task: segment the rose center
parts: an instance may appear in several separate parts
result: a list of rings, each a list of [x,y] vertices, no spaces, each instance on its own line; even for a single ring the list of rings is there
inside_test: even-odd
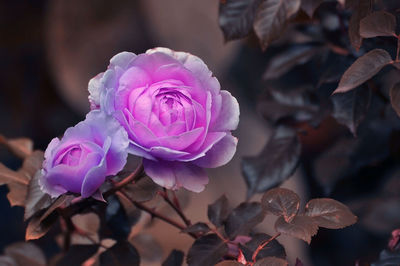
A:
[[[73,145],[75,146],[69,148],[61,157],[59,161],[59,164],[62,164],[70,166],[75,166],[79,164],[81,160],[81,158],[86,157],[89,152],[91,151],[82,145]]]

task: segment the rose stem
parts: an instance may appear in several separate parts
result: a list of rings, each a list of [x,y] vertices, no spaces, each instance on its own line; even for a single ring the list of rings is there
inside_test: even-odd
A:
[[[274,240],[282,234],[280,233],[278,233],[272,237],[257,247],[257,248],[254,252],[252,256],[253,263],[254,262],[256,261],[256,258],[259,252],[268,244],[272,241]]]
[[[104,194],[105,199],[108,195],[109,196],[129,184],[137,178],[143,173],[144,168],[142,163],[140,163],[140,165],[128,176],[124,179],[116,183],[113,188],[112,188],[104,193]]]
[[[178,201],[175,194],[174,195],[176,199],[174,199],[177,204],[175,204],[169,199],[167,190],[164,187],[164,191],[159,193],[163,198],[175,211],[181,218],[186,225],[186,226],[190,226],[191,225],[191,221],[187,218],[181,209]]]
[[[121,191],[117,191],[116,194],[121,197],[123,197],[128,200],[138,208],[148,213],[153,217],[155,217],[181,230],[183,230],[187,227],[166,216],[142,204],[131,199],[125,192]],[[192,237],[196,239],[198,235],[191,233],[188,234],[192,236]]]

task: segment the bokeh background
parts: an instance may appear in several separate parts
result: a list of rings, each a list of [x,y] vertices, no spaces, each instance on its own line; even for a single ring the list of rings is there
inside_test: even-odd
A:
[[[256,112],[255,103],[262,88],[261,77],[267,63],[267,58],[273,55],[273,50],[263,53],[254,39],[225,43],[218,25],[218,0],[120,0],[116,1],[96,0],[0,0],[0,133],[8,137],[26,136],[34,140],[36,149],[45,149],[51,139],[62,134],[69,127],[82,120],[89,109],[87,85],[90,78],[105,70],[111,57],[124,50],[141,53],[152,47],[161,46],[192,53],[202,58],[219,79],[223,88],[229,90],[238,98],[241,108],[241,118],[239,128],[234,134],[239,137],[238,152],[232,161],[226,166],[210,171],[210,183],[204,193],[192,195],[186,210],[192,221],[205,220],[207,205],[225,193],[234,206],[245,199],[246,187],[240,171],[240,157],[247,155],[255,155],[261,150],[269,136],[268,126]],[[347,265],[361,257],[374,257],[385,245],[387,234],[378,236],[366,233],[359,225],[351,228],[330,233],[323,229],[310,247],[301,241],[281,236],[280,241],[285,245],[291,263],[298,257],[307,265]],[[0,190],[0,253],[6,245],[24,239],[25,227],[22,207],[10,208],[6,198],[7,188],[3,185]],[[163,248],[162,257],[166,257],[172,248],[187,250],[193,240],[169,226],[156,221],[153,228],[139,228],[155,236]],[[296,173],[284,186],[292,188],[306,200],[309,193],[300,174]],[[51,235],[38,241],[48,256],[55,254],[58,249]],[[0,161],[12,168],[17,168],[20,162],[0,146]],[[273,218],[269,216],[257,230],[272,234]],[[144,265],[159,265],[159,262],[144,261]]]

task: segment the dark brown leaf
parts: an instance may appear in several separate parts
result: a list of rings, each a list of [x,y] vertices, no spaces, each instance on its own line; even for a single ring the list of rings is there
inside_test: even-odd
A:
[[[162,264],[162,266],[181,266],[183,262],[184,257],[184,253],[181,251],[173,249],[170,254],[167,258]]]
[[[315,11],[324,0],[302,0],[301,3],[301,7],[306,13],[310,18],[312,18]]]
[[[264,49],[273,41],[279,38],[286,27],[287,19],[292,15],[297,12],[300,6],[300,0],[268,0],[261,3],[257,11],[254,22],[254,30],[260,41],[261,45]]]
[[[25,207],[24,219],[26,220],[28,219],[37,212],[50,206],[53,201],[50,196],[42,191],[39,185],[38,181],[40,177],[42,174],[40,170],[39,170],[32,179],[29,184],[28,189]]]
[[[69,249],[55,264],[57,266],[64,266],[81,265],[96,253],[98,249],[98,245],[72,245]]]
[[[53,224],[57,221],[59,214],[55,210],[60,206],[71,199],[72,196],[68,196],[64,194],[55,200],[50,206],[50,207],[35,214],[32,218],[28,224],[26,231],[25,238],[27,240],[32,240],[40,238],[46,234],[50,229]]]
[[[267,257],[260,260],[257,260],[254,266],[288,266],[288,262],[285,260],[280,258],[272,257]]]
[[[350,41],[353,47],[357,50],[359,50],[362,44],[362,39],[360,35],[360,21],[371,12],[372,6],[371,0],[357,0],[359,1],[354,1],[354,5],[353,6],[354,10],[353,14],[350,19],[349,24],[349,29],[348,29]]]
[[[194,266],[213,265],[217,263],[228,251],[228,247],[226,243],[219,238],[216,234],[209,234],[196,239],[194,243],[190,249],[187,256],[187,262],[189,266]]]
[[[230,213],[226,220],[225,226],[225,230],[227,234],[230,239],[234,239],[238,235],[245,235],[258,224],[264,220],[265,214],[260,203],[256,202],[243,202]]]
[[[388,52],[382,49],[375,49],[370,51],[359,58],[349,67],[343,75],[341,79],[338,88],[332,93],[341,93],[346,92],[352,89],[357,87],[373,77],[375,75],[385,66],[391,63],[392,59]]]
[[[291,176],[297,167],[301,150],[301,146],[296,133],[293,129],[282,126],[276,129],[261,153],[257,156],[244,158],[242,162],[242,169],[248,188],[248,197],[256,193],[264,192],[267,190],[277,186]]]
[[[263,196],[261,202],[263,207],[266,212],[270,212],[275,215],[279,216],[283,216],[286,222],[290,222],[297,214],[300,206],[300,199],[298,195],[294,192],[288,189],[282,188],[275,188],[266,192]]]
[[[332,115],[339,123],[344,125],[348,127],[355,137],[357,134],[357,128],[362,121],[365,117],[367,112],[370,105],[371,97],[371,90],[367,88],[359,87],[355,89],[344,93],[336,94],[331,97],[333,104],[333,111]]]
[[[26,229],[25,240],[27,240],[25,241],[38,239],[45,235],[50,229],[52,226],[57,220],[59,216],[57,212],[53,212],[45,218],[41,220],[41,216],[40,213],[36,215],[33,216],[31,220],[30,220]]]
[[[8,184],[12,182],[17,183],[23,184],[24,185],[28,185],[28,181],[29,182],[24,174],[20,172],[14,171],[10,169],[1,163],[0,164],[0,184]]]
[[[251,261],[254,252],[259,246],[265,242],[270,240],[272,236],[263,233],[259,233],[251,236],[251,240],[247,242],[243,245],[240,245],[240,248],[244,254],[247,261]],[[259,251],[256,260],[260,259],[273,256],[273,257],[286,258],[286,254],[285,249],[275,238],[274,240],[270,241],[266,246]]]
[[[347,206],[335,200],[328,198],[322,198],[318,199],[313,199],[308,202],[306,206],[305,215],[312,218],[319,226],[331,229],[338,229],[343,228],[349,226],[353,224],[357,221],[357,217],[353,214]]]
[[[263,76],[265,80],[277,78],[291,70],[294,66],[306,63],[308,61],[316,54],[322,50],[320,46],[304,44],[305,45],[297,45],[276,56],[271,59]]]
[[[248,35],[251,30],[253,23],[256,11],[261,1],[262,0],[227,0],[225,1],[220,1],[219,8],[219,24],[224,34],[225,40],[231,40],[235,39],[242,38]]]
[[[225,195],[223,195],[212,204],[208,205],[208,210],[207,212],[208,218],[214,225],[218,227],[222,225],[222,224],[226,218],[228,216],[229,212],[228,200]]]
[[[21,158],[25,158],[29,156],[32,153],[33,149],[33,142],[31,139],[25,138],[17,138],[15,139],[8,139],[6,144],[9,149],[17,156]]]
[[[140,259],[139,254],[135,247],[126,241],[119,241],[114,245],[100,255],[100,266],[140,266]]]
[[[19,266],[15,260],[11,257],[3,255],[1,255],[0,258],[0,265],[5,266]]]
[[[35,244],[31,243],[22,242],[18,242],[11,245],[6,248],[4,252],[7,255],[13,258],[18,264],[18,265],[41,266],[45,266],[46,264],[46,258],[41,249],[38,248]]]
[[[160,189],[160,186],[159,186],[152,181],[149,177],[144,177],[132,184],[130,184],[124,188],[124,192],[134,201],[139,202],[145,202],[150,200],[154,198],[157,193]]]
[[[37,150],[36,150],[27,157],[24,161],[21,169],[19,170],[21,171],[26,175],[30,181],[36,173],[36,172],[42,168],[42,164],[44,159],[44,155],[43,151]]]
[[[390,98],[391,104],[393,108],[400,117],[400,83],[396,83],[390,90]]]
[[[95,238],[97,238],[97,233],[100,227],[100,220],[97,214],[93,213],[87,213],[83,214],[77,214],[71,217],[72,222],[76,228],[77,228],[81,231]]]
[[[243,264],[236,261],[230,260],[227,260],[223,261],[215,265],[216,266],[243,266]]]
[[[310,244],[312,235],[313,236],[318,232],[318,226],[311,217],[298,215],[294,217],[294,218],[289,224],[281,217],[278,218],[275,224],[275,231],[294,237],[301,239],[305,241]]]
[[[141,260],[148,262],[159,262],[162,258],[162,248],[160,244],[151,234],[145,233],[140,233],[130,238],[129,241],[133,246],[135,246],[140,256]]]
[[[200,222],[194,224],[189,226],[183,230],[182,231],[182,232],[187,233],[202,233],[204,234],[210,231],[210,230],[209,226],[206,223]]]
[[[376,11],[363,18],[360,22],[360,36],[364,38],[371,38],[379,36],[396,36],[395,32],[396,28],[396,17],[390,13],[383,11]]]

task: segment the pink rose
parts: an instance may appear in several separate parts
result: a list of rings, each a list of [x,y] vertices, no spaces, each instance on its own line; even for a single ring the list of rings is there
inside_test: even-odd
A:
[[[115,117],[127,131],[130,142],[128,153],[143,157],[143,162],[146,174],[152,178],[154,182],[169,189],[175,189],[182,187],[195,192],[200,192],[208,182],[208,178],[203,168],[214,168],[225,164],[230,161],[236,151],[237,139],[231,135],[231,131],[236,129],[239,121],[239,106],[237,100],[227,91],[220,89],[220,84],[201,59],[188,53],[176,52],[166,48],[156,48],[139,55],[127,52],[123,52],[113,57],[107,70],[93,78],[89,83],[90,101],[92,109],[99,109]]]

